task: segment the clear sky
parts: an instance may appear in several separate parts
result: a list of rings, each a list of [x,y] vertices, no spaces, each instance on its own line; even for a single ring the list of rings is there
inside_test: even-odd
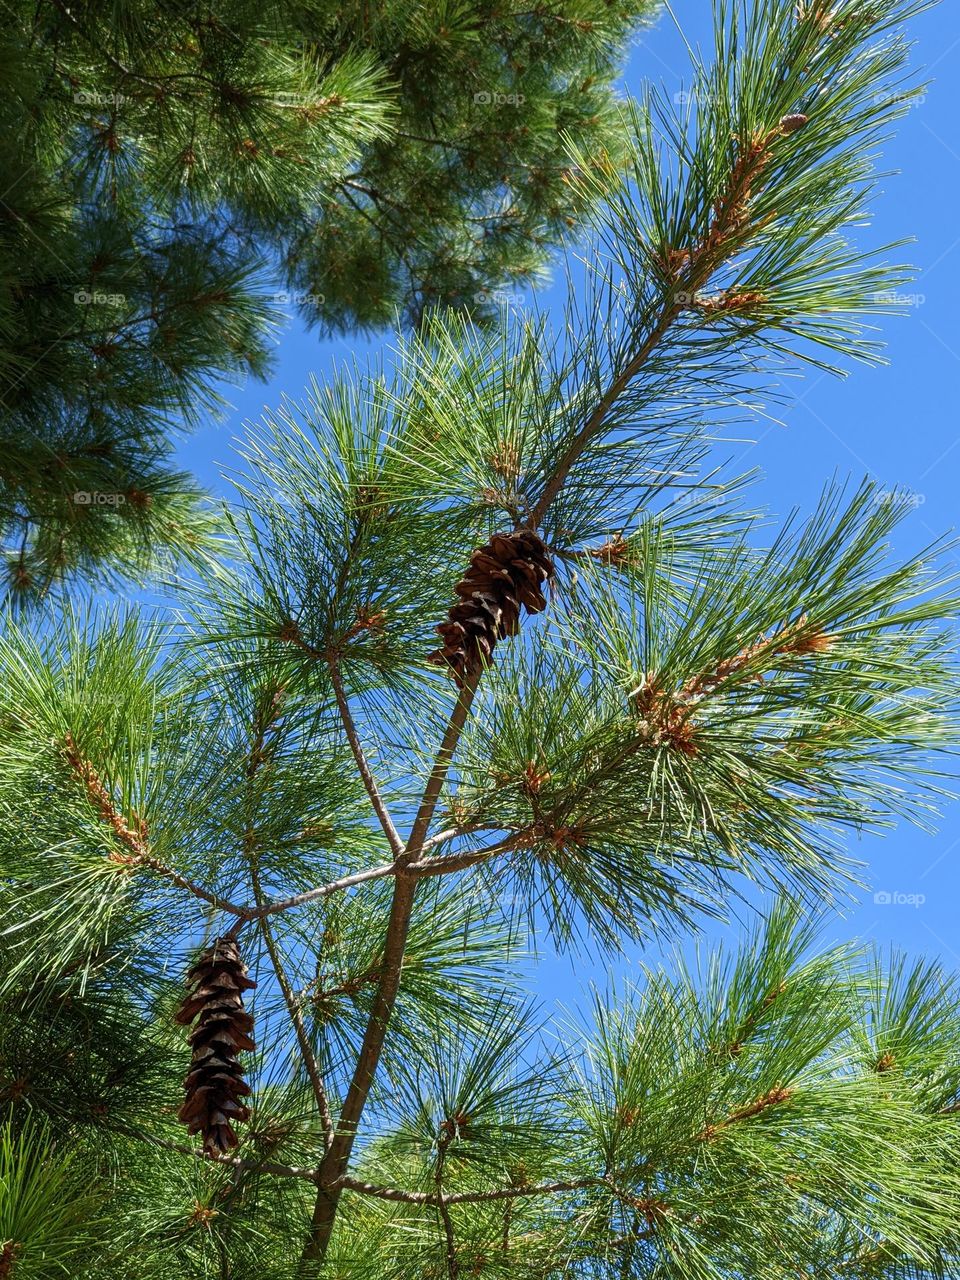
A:
[[[916,239],[896,256],[917,266],[916,281],[901,292],[908,297],[903,316],[880,317],[890,367],[878,369],[855,368],[844,382],[815,372],[794,383],[795,399],[781,411],[780,424],[759,419],[746,439],[718,446],[717,460],[734,460],[739,471],[758,466],[764,474],[753,495],[775,515],[810,509],[829,477],[874,475],[883,485],[907,487],[915,496],[915,506],[899,532],[897,545],[905,554],[956,528],[960,473],[960,427],[956,405],[960,375],[960,227],[957,211],[960,188],[960,24],[955,0],[943,3],[914,21],[915,66],[932,80],[924,97],[911,107],[886,151],[875,222],[864,238],[878,244],[910,236]],[[960,803],[948,804],[933,835],[907,827],[851,843],[850,854],[866,863],[867,886],[847,910],[825,924],[828,939],[865,938],[941,958],[947,968],[960,969]],[[279,342],[275,372],[268,384],[253,383],[228,392],[234,408],[224,423],[203,428],[180,449],[181,462],[214,491],[229,492],[218,475],[218,464],[234,466],[231,439],[242,433],[244,422],[277,405],[284,393],[298,400],[312,375],[324,379],[334,361],[381,345],[363,340],[320,341],[293,318]],[[624,91],[636,91],[646,78],[661,82],[672,95],[689,85],[688,56],[668,14],[635,40],[624,74]],[[674,0],[675,13],[691,43],[709,44],[709,5],[703,0]],[[539,985],[543,996],[570,999],[571,962],[544,957]],[[543,292],[540,305],[560,311],[561,289]],[[707,937],[727,931],[708,927]]]

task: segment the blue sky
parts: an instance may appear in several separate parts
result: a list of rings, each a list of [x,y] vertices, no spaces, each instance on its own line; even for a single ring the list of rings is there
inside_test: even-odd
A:
[[[907,553],[955,528],[960,467],[960,428],[955,407],[960,369],[960,222],[956,215],[960,178],[960,35],[955,4],[945,2],[914,21],[915,66],[932,80],[923,98],[910,108],[885,154],[883,170],[897,171],[884,178],[875,203],[876,219],[864,238],[877,244],[911,236],[917,241],[897,255],[918,268],[903,315],[879,318],[890,366],[879,369],[855,368],[844,382],[815,372],[794,383],[794,400],[780,411],[780,424],[758,419],[747,439],[718,447],[718,459],[732,459],[740,471],[759,466],[764,476],[754,494],[773,514],[785,514],[795,506],[808,511],[831,475],[874,476],[884,485],[907,487],[915,496],[913,510],[898,535],[897,548]],[[851,843],[850,854],[865,862],[868,885],[842,915],[825,921],[826,939],[865,938],[943,959],[946,968],[960,970],[960,801],[948,805],[934,835],[906,827]],[[322,381],[335,361],[382,344],[356,340],[320,341],[292,319],[278,346],[275,372],[269,382],[228,390],[234,408],[223,423],[205,427],[180,448],[180,461],[212,489],[226,493],[218,465],[235,466],[231,440],[242,433],[244,422],[277,405],[284,393],[298,400],[313,374]],[[637,91],[645,78],[661,82],[671,94],[682,92],[689,79],[687,52],[668,15],[634,41],[624,75],[625,91]],[[691,43],[709,44],[709,6],[701,0],[675,0],[675,14]],[[541,994],[565,998],[573,972],[570,962],[544,956],[540,978]],[[542,306],[559,310],[563,291],[555,287],[541,294]],[[729,931],[709,927],[707,938]]]

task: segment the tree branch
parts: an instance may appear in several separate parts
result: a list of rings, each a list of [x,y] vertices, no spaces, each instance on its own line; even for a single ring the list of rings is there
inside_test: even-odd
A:
[[[430,825],[461,734],[470,711],[480,677],[478,671],[462,685],[421,800],[405,850],[397,862],[392,903],[384,943],[382,972],[352,1079],[343,1104],[335,1138],[323,1161],[311,1229],[302,1257],[303,1264],[307,1265],[324,1257],[334,1225],[340,1193],[339,1180],[346,1172],[359,1122],[378,1066],[389,1023],[396,1000],[416,889],[416,877],[406,873],[406,866],[418,856]]]
[[[512,852],[518,848],[529,834],[529,828],[511,835],[498,843],[479,849],[462,853],[419,860],[409,865],[406,869],[407,873],[422,878],[464,870],[492,859],[504,853]]]
[[[732,169],[727,183],[714,207],[714,215],[704,241],[685,250],[667,249],[664,267],[674,275],[674,288],[664,301],[659,317],[624,368],[611,382],[554,469],[530,515],[530,526],[535,529],[542,521],[549,507],[562,488],[570,471],[586,447],[603,428],[613,406],[644,366],[683,309],[679,289],[686,299],[695,298],[717,268],[743,247],[753,226],[750,221],[749,206],[753,186],[768,163],[772,144],[784,129],[782,121],[778,126],[747,142]]]
[[[695,1142],[709,1142],[721,1131],[736,1123],[753,1118],[771,1108],[788,1102],[792,1099],[794,1092],[791,1088],[776,1087],[752,1102],[736,1109],[723,1119],[707,1125],[693,1137]]]
[[[420,849],[421,854],[432,848],[462,836],[467,835],[486,828],[482,825],[468,826],[462,827],[452,827],[439,832],[423,842]]]
[[[261,905],[243,909],[250,919],[279,913],[350,888],[369,881],[383,878],[396,873],[397,863],[385,863],[372,868],[343,877],[337,880],[285,899],[266,901]]]
[[[657,322],[634,356],[606,390],[599,402],[562,456],[529,516],[530,527],[535,529],[541,524],[549,507],[561,490],[570,471],[588,444],[602,429],[611,410],[620,396],[642,369],[650,355],[670,328],[681,309],[679,303],[671,303],[665,308]]]
[[[179,873],[149,855],[138,859],[136,865],[146,868],[167,879],[173,884],[219,910],[241,917],[248,915],[248,909],[221,897],[184,877]]]
[[[457,701],[450,718],[409,837],[404,856],[405,860],[411,861],[420,855],[454,754],[471,709],[479,682],[481,672],[467,677],[460,689]]]

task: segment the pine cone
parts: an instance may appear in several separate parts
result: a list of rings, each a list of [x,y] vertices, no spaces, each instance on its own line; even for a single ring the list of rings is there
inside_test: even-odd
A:
[[[518,633],[521,604],[531,615],[547,607],[543,584],[552,585],[555,571],[547,546],[533,530],[519,530],[509,534],[494,534],[489,543],[473,552],[467,573],[455,587],[459,602],[450,609],[447,621],[436,628],[443,639],[443,647],[429,656],[432,663],[449,666],[460,683],[490,662],[497,640]]]
[[[192,1050],[191,1068],[184,1082],[186,1098],[178,1114],[190,1134],[202,1133],[204,1150],[211,1155],[223,1153],[239,1144],[232,1124],[249,1119],[250,1109],[239,1100],[252,1092],[243,1078],[243,1068],[237,1057],[239,1051],[255,1049],[249,1034],[253,1027],[253,1018],[243,1007],[243,991],[254,988],[256,983],[248,977],[235,938],[225,937],[217,940],[188,972],[187,981],[192,987],[175,1018],[182,1026],[197,1022],[189,1037]]]

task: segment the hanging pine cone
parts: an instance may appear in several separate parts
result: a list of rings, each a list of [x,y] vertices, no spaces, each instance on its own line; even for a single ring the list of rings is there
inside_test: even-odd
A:
[[[229,936],[218,939],[190,970],[186,979],[192,988],[176,1015],[176,1021],[182,1025],[196,1024],[189,1037],[192,1050],[191,1068],[184,1082],[186,1098],[178,1114],[190,1134],[202,1133],[204,1150],[211,1155],[222,1154],[239,1144],[232,1124],[249,1119],[249,1109],[240,1099],[250,1094],[237,1053],[256,1047],[249,1034],[253,1026],[253,1018],[243,1008],[243,992],[256,987],[241,959],[237,941]]]
[[[448,665],[460,682],[489,663],[497,640],[518,633],[521,604],[533,615],[546,607],[545,585],[552,585],[555,571],[547,546],[533,530],[523,529],[507,534],[494,534],[489,543],[473,552],[467,572],[454,589],[460,601],[450,609],[447,621],[436,628],[443,639],[443,647],[430,655],[430,661],[438,665]]]

